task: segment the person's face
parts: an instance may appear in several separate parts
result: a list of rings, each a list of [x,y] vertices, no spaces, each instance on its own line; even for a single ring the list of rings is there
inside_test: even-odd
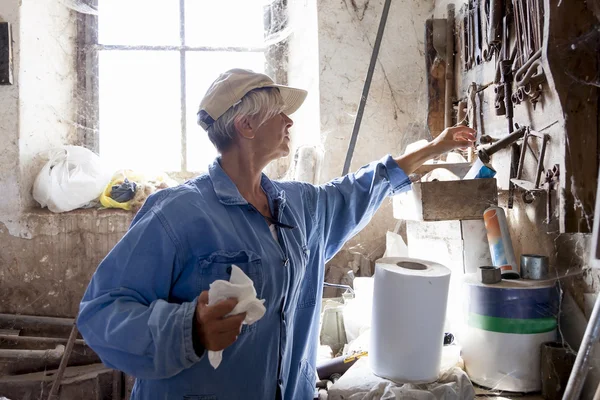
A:
[[[293,121],[283,112],[276,115],[268,120],[255,130],[255,136],[256,143],[255,150],[273,160],[279,158],[287,156],[290,152],[290,135],[289,128],[293,125]]]

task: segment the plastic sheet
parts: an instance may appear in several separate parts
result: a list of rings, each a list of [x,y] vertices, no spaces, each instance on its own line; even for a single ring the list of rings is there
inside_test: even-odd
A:
[[[98,155],[87,149],[79,146],[64,146],[49,151],[49,159],[37,176],[33,186],[32,196],[42,207],[46,207],[51,211],[57,213],[65,212],[84,207],[99,197],[104,187],[111,177]]]

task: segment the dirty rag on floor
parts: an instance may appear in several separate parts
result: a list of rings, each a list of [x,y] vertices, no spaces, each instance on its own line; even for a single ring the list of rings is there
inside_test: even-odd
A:
[[[429,400],[454,400],[473,399],[475,395],[474,388],[467,375],[461,368],[453,367],[447,370],[438,381],[427,384],[399,384],[374,375],[369,368],[368,357],[361,359],[348,370],[330,389],[328,393],[328,400],[390,400],[394,399]]]

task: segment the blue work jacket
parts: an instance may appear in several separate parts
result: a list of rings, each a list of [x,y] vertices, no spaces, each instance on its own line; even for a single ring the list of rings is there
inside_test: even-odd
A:
[[[387,196],[410,189],[410,180],[393,159],[389,156],[362,167],[359,171],[319,186],[304,183],[271,181],[263,174],[261,184],[268,198],[273,215],[282,223],[294,228],[277,227],[278,241],[274,240],[266,221],[242,196],[216,159],[206,173],[177,187],[163,190],[151,195],[135,217],[128,231],[101,263],[93,276],[81,302],[77,325],[87,344],[96,351],[105,364],[136,377],[131,399],[223,400],[246,399],[275,399],[278,385],[283,399],[313,399],[316,379],[316,356],[319,339],[319,322],[325,263],[339,251],[344,243],[364,227]],[[206,354],[195,354],[192,336],[193,316],[199,294],[208,289],[211,282],[220,279],[228,280],[232,264],[238,265],[253,281],[259,298],[265,299],[266,313],[262,319],[250,326],[244,325],[237,341],[223,351],[223,359],[217,370],[213,369]]]

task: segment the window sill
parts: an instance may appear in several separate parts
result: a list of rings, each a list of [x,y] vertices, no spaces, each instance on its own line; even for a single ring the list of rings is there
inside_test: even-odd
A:
[[[91,215],[99,217],[104,217],[119,216],[133,218],[135,214],[134,212],[120,209],[112,208],[104,209],[96,208],[78,209],[67,212],[57,213],[52,212],[46,208],[36,208],[32,207],[23,211],[22,216],[41,217],[45,217],[54,216],[58,217],[65,216],[87,216]]]

